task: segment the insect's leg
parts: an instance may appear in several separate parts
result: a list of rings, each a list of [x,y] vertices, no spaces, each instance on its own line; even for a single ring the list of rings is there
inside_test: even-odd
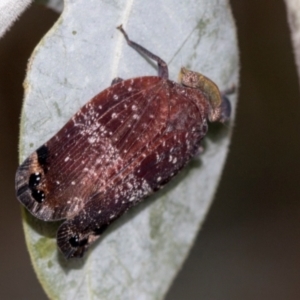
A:
[[[146,49],[140,45],[130,40],[127,34],[123,28],[121,24],[120,26],[117,27],[123,34],[129,46],[133,48],[144,55],[147,56],[157,62],[158,66],[158,76],[162,78],[168,79],[169,78],[168,71],[168,67],[165,61],[164,61],[160,58]]]
[[[117,77],[113,79],[111,83],[111,87],[112,86],[124,80],[125,79],[119,78],[121,77]]]
[[[205,149],[203,145],[200,145],[198,149],[198,153],[197,151],[196,155],[202,155],[204,153]]]
[[[222,94],[222,98],[221,109],[219,121],[223,123],[229,120],[231,113],[231,104],[226,94]]]
[[[235,86],[232,86],[232,87],[222,92],[221,93],[222,100],[221,107],[221,113],[220,122],[224,122],[223,123],[229,120],[231,113],[231,104],[227,96],[233,94],[236,90]]]
[[[223,96],[227,96],[232,94],[236,92],[236,87],[237,86],[233,85],[231,87],[221,92],[222,97]]]

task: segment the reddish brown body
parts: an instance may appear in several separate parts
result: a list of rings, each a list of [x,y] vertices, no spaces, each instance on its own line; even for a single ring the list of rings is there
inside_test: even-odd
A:
[[[200,89],[187,87],[164,78],[154,77],[140,77],[118,82],[96,96],[79,110],[59,132],[24,161],[17,171],[16,180],[17,197],[35,217],[48,221],[67,219],[59,228],[57,238],[59,247],[66,257],[81,257],[89,245],[105,230],[108,225],[133,206],[169,181],[190,159],[198,153],[201,141],[207,131],[207,122],[211,107],[205,94]]]

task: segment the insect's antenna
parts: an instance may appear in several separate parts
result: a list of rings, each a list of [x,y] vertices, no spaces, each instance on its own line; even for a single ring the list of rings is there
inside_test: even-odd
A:
[[[117,29],[121,31],[125,38],[129,46],[133,48],[139,52],[152,59],[157,62],[158,66],[158,76],[163,78],[168,79],[169,78],[168,69],[167,63],[159,57],[146,49],[140,45],[130,40],[127,34],[123,28],[122,25],[118,26]]]

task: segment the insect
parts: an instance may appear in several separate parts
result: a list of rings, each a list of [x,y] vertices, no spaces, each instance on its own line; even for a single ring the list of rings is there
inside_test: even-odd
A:
[[[201,141],[208,131],[208,121],[226,122],[229,118],[231,108],[227,96],[222,96],[216,84],[201,74],[182,68],[180,72],[180,84],[169,80],[168,67],[164,61],[138,44],[130,40],[123,28],[118,26],[129,46],[158,63],[158,76],[146,76],[123,80],[119,78],[114,79],[111,86],[98,94],[87,103],[62,127],[58,133],[29,156],[18,168],[15,181],[17,198],[33,216],[45,221],[65,220],[60,226],[57,233],[57,244],[66,258],[81,257],[92,243],[97,239],[112,222],[152,193],[160,189],[184,167],[199,152]]]

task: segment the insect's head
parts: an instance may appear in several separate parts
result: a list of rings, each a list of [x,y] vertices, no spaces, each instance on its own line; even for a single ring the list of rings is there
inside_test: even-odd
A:
[[[229,119],[231,111],[231,107],[227,97],[222,95],[221,94],[217,85],[211,80],[205,76],[201,74],[187,69],[182,67],[180,71],[179,78],[180,83],[185,86],[192,88],[199,89],[206,97],[208,101],[210,108],[209,116],[208,117],[209,121],[213,122],[217,121],[225,123]]]

